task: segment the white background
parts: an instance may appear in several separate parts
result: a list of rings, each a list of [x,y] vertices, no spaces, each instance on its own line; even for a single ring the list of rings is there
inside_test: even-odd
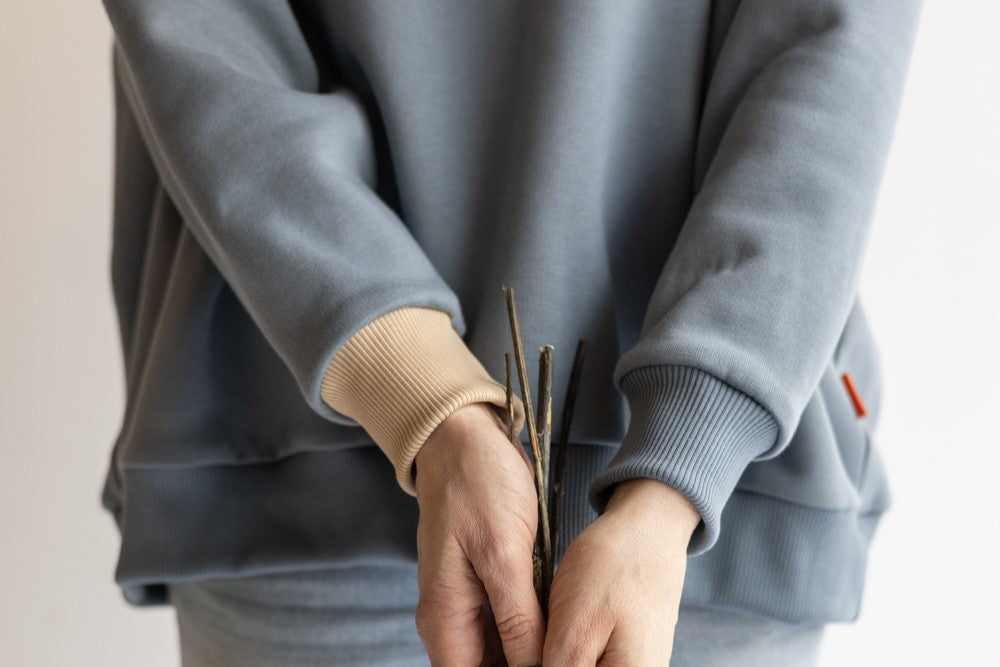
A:
[[[874,538],[861,616],[856,623],[829,627],[822,665],[996,665],[1000,548],[1000,457],[995,422],[1000,411],[1000,217],[998,210],[1000,135],[1000,2],[927,0],[865,261],[861,293],[882,351],[885,392],[877,440],[890,476],[894,502]],[[0,442],[5,461],[0,465],[0,665],[178,665],[174,620],[170,608],[128,608],[112,580],[118,541],[112,520],[98,502],[110,446],[121,418],[123,377],[109,275],[112,138],[110,31],[100,2],[7,2],[0,9],[0,327]]]

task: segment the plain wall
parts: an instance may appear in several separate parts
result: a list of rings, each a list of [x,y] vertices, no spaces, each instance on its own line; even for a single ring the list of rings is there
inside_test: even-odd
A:
[[[127,607],[112,579],[119,540],[110,516],[99,505],[99,491],[123,406],[123,375],[109,274],[113,116],[110,71],[110,30],[100,2],[7,2],[0,9],[0,303],[1,313],[0,443],[5,457],[0,473],[0,665],[177,665],[176,632],[171,609]],[[859,621],[829,628],[822,665],[936,664],[993,665],[1000,534],[998,479],[1000,452],[994,420],[1000,408],[1000,316],[1000,216],[997,211],[1000,98],[998,83],[1000,3],[927,0],[902,108],[865,261],[861,292],[882,350],[885,384],[882,416],[876,439],[891,478],[894,505],[876,532]]]

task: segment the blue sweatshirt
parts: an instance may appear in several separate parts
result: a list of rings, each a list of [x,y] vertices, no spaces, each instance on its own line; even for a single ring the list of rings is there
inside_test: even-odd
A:
[[[683,491],[702,515],[691,541],[682,604],[752,611],[793,622],[851,620],[859,611],[869,542],[891,495],[873,437],[881,392],[877,351],[857,295],[858,277],[918,20],[920,0],[739,0],[322,2],[258,0],[103,0],[114,33],[115,175],[111,280],[120,324],[127,401],[101,497],[123,537],[115,577],[130,604],[164,604],[166,581],[319,567],[367,559],[415,559],[416,508],[410,465],[425,435],[453,409],[477,400],[502,406],[503,353],[512,348],[502,287],[514,287],[526,350],[555,345],[553,414],[560,414],[576,341],[590,339],[574,415],[559,553],[602,508],[616,482],[642,477],[659,479]],[[537,357],[527,353],[528,377],[537,377]]]

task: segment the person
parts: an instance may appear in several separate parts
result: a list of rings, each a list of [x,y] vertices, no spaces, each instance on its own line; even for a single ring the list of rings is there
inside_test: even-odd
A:
[[[279,2],[256,0],[103,0],[113,33],[115,168],[111,276],[125,364],[126,402],[101,496],[122,534],[114,579],[131,605],[173,605],[184,665],[441,664],[814,665],[826,624],[854,620],[860,612],[868,546],[891,495],[873,437],[881,391],[877,349],[857,292],[858,276],[918,21],[919,1],[759,0],[587,2]],[[524,346],[554,345],[553,415],[562,414],[572,351],[580,337],[589,341],[570,433],[555,577],[544,613],[532,588],[531,548],[538,520],[530,459],[507,440],[503,356],[512,346],[502,289],[515,289]],[[515,439],[524,447],[525,401],[515,396]]]

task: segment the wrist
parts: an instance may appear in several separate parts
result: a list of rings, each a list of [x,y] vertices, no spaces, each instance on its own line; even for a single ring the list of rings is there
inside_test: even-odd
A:
[[[701,516],[688,497],[674,487],[659,480],[647,478],[638,478],[619,482],[615,487],[605,507],[605,512],[641,512],[664,518],[668,527],[689,538],[701,520]]]
[[[506,425],[498,407],[490,403],[476,402],[458,408],[445,417],[434,429],[417,451],[413,462],[414,482],[418,467],[431,465],[434,459],[454,460],[455,454],[454,448],[446,445],[450,443],[465,443],[467,439],[482,435],[484,429],[495,428],[505,433]]]

